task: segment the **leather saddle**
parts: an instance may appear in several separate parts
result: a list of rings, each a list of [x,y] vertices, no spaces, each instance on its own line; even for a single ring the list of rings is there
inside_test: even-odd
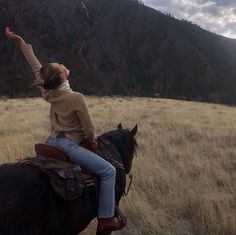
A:
[[[39,143],[35,145],[35,151],[37,156],[42,156],[55,159],[56,160],[64,161],[66,162],[70,162],[69,156],[62,150],[54,146],[47,144],[41,143]],[[98,176],[97,176],[91,172],[83,168],[81,168],[82,178],[85,182],[86,181],[92,180],[96,186],[98,183]]]

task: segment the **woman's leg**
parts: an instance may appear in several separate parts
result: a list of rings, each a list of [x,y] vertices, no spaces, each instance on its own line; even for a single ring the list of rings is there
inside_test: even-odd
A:
[[[71,162],[78,164],[82,167],[87,169],[100,177],[100,186],[99,201],[98,218],[109,218],[114,216],[115,204],[115,181],[116,171],[114,167],[109,163],[102,158],[90,151],[78,145],[78,143],[71,141],[66,138],[61,138],[53,139],[55,138],[50,138],[45,141],[49,144],[54,145],[63,150],[67,153],[70,158]]]

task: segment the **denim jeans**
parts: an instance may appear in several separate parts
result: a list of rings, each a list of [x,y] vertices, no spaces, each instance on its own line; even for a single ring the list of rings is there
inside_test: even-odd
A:
[[[80,146],[78,142],[72,141],[65,137],[63,138],[53,138],[49,137],[45,142],[45,143],[56,146],[66,152],[70,159],[72,163],[78,164],[82,167],[92,172],[100,177],[100,186],[99,199],[98,218],[108,218],[114,216],[115,204],[115,185],[116,171],[114,167],[110,163],[106,161],[102,158],[94,153]]]

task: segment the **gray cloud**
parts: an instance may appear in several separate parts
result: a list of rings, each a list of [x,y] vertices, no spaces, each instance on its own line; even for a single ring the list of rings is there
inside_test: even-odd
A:
[[[171,14],[175,17],[181,19],[186,19],[195,23],[199,25],[203,28],[209,31],[229,37],[236,38],[236,0],[143,0],[144,4],[149,6],[166,13],[166,12]]]
[[[236,21],[234,22],[232,22],[226,23],[226,28],[232,32],[236,32]]]
[[[218,7],[215,3],[214,5],[210,5],[203,7],[202,7],[201,11],[202,9],[202,13],[208,14],[212,16],[219,17],[223,17],[223,13],[220,7]]]
[[[211,1],[217,4],[215,5],[226,7],[236,7],[236,1],[234,0],[213,0]]]

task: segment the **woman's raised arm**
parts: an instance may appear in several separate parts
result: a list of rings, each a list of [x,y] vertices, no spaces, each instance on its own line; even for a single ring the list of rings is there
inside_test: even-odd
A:
[[[40,81],[41,81],[41,79],[40,70],[42,66],[41,64],[35,55],[32,48],[31,44],[26,43],[22,37],[18,35],[14,34],[14,32],[9,29],[11,28],[7,27],[6,27],[5,31],[8,38],[16,42],[20,47],[24,56],[31,67],[35,75],[36,79],[36,83]]]

